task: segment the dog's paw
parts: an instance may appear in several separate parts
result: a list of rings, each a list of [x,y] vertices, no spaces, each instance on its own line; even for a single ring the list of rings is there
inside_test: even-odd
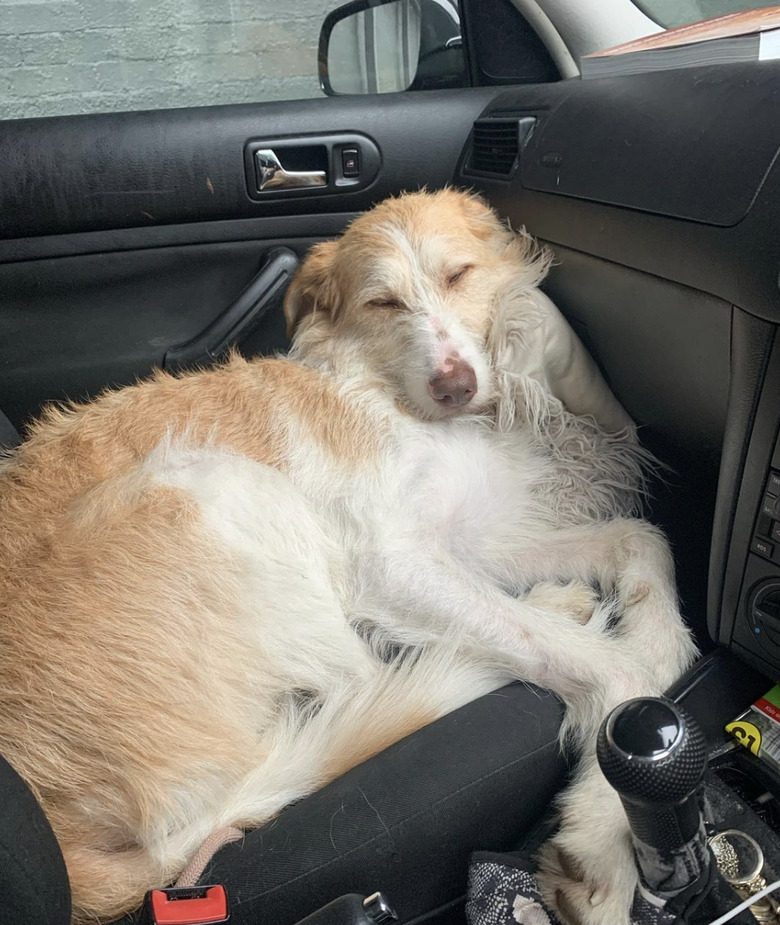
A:
[[[577,580],[573,580],[563,584],[551,582],[541,582],[535,585],[530,589],[525,598],[526,602],[539,609],[570,616],[577,622],[584,625],[589,622],[600,600],[598,593],[590,584]]]
[[[578,776],[568,790],[560,796],[561,828],[542,848],[538,858],[539,865],[538,882],[543,899],[567,925],[629,925],[631,907],[637,882],[637,874],[628,822],[617,795],[607,783],[598,767],[594,755],[589,755],[581,764]]]
[[[605,879],[589,876],[576,858],[552,839],[542,849],[538,856],[537,881],[544,903],[551,908],[565,925],[629,925],[635,878],[631,876],[621,878],[618,871],[612,870]]]

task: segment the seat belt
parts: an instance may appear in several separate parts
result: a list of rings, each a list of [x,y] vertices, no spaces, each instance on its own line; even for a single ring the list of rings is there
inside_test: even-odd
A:
[[[215,854],[226,845],[243,838],[244,833],[241,829],[234,827],[226,827],[214,833],[206,839],[180,875],[175,884],[175,888],[186,888],[196,886],[207,866]]]
[[[227,892],[223,886],[218,884],[199,886],[198,882],[216,852],[226,845],[243,838],[243,831],[235,827],[227,827],[214,833],[204,841],[173,887],[150,890],[145,897],[140,919],[141,925],[205,925],[209,923],[225,923],[229,921],[230,915]]]

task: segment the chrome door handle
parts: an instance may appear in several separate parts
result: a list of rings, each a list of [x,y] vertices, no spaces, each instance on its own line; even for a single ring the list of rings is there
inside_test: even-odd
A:
[[[287,171],[281,164],[273,149],[260,149],[255,152],[259,191],[323,186],[327,185],[326,174],[325,170],[303,171]]]

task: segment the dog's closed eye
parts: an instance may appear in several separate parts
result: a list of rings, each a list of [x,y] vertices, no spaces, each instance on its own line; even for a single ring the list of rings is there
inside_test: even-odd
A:
[[[377,298],[369,301],[369,305],[373,307],[389,309],[399,311],[407,309],[405,303],[398,299],[394,298]]]
[[[446,284],[448,287],[452,287],[459,283],[469,271],[473,269],[473,265],[466,265],[447,275],[446,280]]]

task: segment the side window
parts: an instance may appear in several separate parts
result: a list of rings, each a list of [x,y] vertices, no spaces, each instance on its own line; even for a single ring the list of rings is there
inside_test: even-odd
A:
[[[355,0],[334,11],[336,0],[81,0],[0,0],[0,118],[4,119],[321,97],[322,92],[372,92],[465,84],[457,0]],[[320,40],[324,22],[330,39],[330,53],[324,58]],[[327,64],[333,72],[328,83]]]

